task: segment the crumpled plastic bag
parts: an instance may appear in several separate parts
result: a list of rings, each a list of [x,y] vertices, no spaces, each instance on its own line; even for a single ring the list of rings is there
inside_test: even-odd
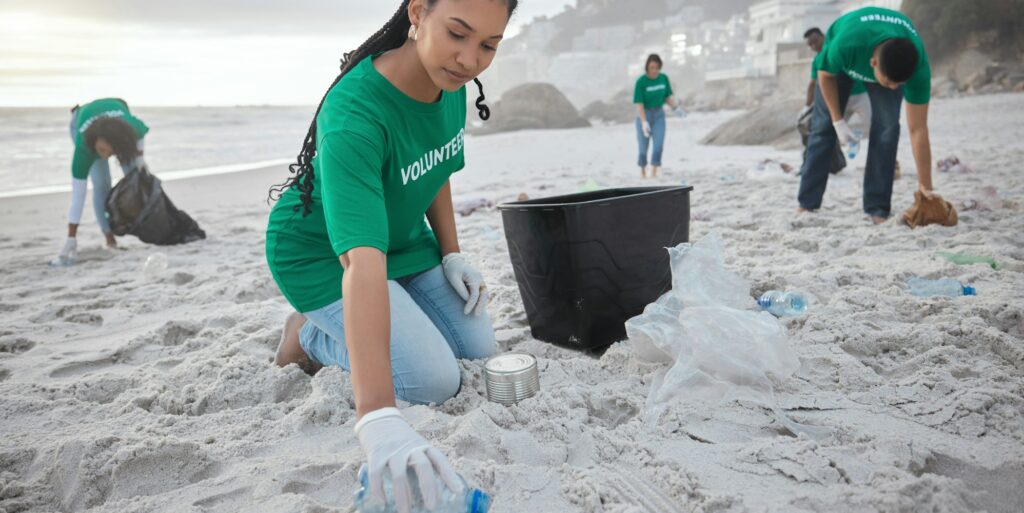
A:
[[[754,180],[766,181],[771,180],[783,180],[795,177],[798,175],[792,173],[793,167],[786,163],[773,159],[765,159],[747,171],[747,178]]]
[[[936,162],[936,169],[941,172],[947,172],[959,174],[971,173],[972,171],[970,167],[960,161],[959,158],[954,155],[940,160]]]
[[[694,244],[684,243],[669,249],[672,274],[672,289],[646,308],[642,314],[627,321],[625,328],[637,359],[670,365],[655,376],[645,408],[650,418],[657,418],[674,402],[714,404],[727,401],[742,400],[770,408],[782,424],[794,434],[803,433],[813,438],[821,438],[831,433],[831,429],[800,424],[787,417],[775,401],[773,380],[787,380],[800,366],[799,359],[789,345],[787,332],[783,325],[769,313],[755,310],[756,303],[749,293],[751,287],[744,279],[725,269],[720,237],[713,232]]]

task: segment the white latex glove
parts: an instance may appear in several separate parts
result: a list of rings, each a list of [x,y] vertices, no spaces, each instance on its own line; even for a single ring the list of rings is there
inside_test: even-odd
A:
[[[74,265],[77,260],[77,240],[73,237],[68,237],[64,245],[57,258],[51,261],[51,265],[58,266],[67,266]]]
[[[856,139],[856,137],[852,130],[851,130],[844,119],[833,123],[838,139],[840,145],[845,146],[852,140]]]
[[[805,116],[809,115],[812,109],[812,106],[804,106],[799,113],[797,117],[797,122],[798,124],[803,120]]]
[[[443,271],[448,281],[457,293],[466,303],[464,312],[467,316],[471,313],[477,315],[483,313],[489,301],[489,296],[481,273],[471,266],[461,253],[450,253],[442,259]]]
[[[456,493],[461,492],[463,487],[459,477],[444,454],[434,447],[408,424],[396,408],[387,407],[366,414],[356,423],[355,432],[367,459],[368,477],[371,493],[382,502],[386,501],[383,483],[384,472],[389,472],[396,507],[400,513],[410,513],[413,495],[409,485],[407,474],[410,467],[415,470],[424,504],[428,510],[433,510],[438,503],[437,488],[438,474],[449,489]]]
[[[649,124],[646,120],[642,120],[642,130],[643,132],[645,137],[650,137],[651,132],[651,128]]]

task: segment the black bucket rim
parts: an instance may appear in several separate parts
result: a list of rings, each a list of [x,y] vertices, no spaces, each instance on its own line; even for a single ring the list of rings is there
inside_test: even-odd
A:
[[[609,201],[640,197],[660,193],[677,191],[682,192],[692,192],[695,188],[691,185],[681,185],[677,186],[616,187],[592,191],[580,192],[562,195],[519,201],[502,203],[496,206],[500,210],[552,208],[567,208],[587,206]],[[572,198],[588,195],[597,192],[607,192],[609,191],[617,191],[634,192],[626,196],[607,198],[602,198],[583,201],[571,201]],[[542,201],[544,203],[533,203]]]

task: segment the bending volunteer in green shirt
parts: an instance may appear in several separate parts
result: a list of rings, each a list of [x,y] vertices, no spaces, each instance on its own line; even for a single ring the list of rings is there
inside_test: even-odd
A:
[[[818,87],[815,96],[808,149],[801,173],[801,183],[798,199],[801,213],[820,208],[828,178],[831,156],[836,144],[845,145],[854,137],[843,116],[855,80],[865,83],[873,108],[867,164],[865,170],[863,208],[875,223],[884,222],[891,213],[891,198],[900,130],[899,115],[903,98],[907,100],[907,121],[919,178],[919,190],[927,196],[932,196],[931,153],[927,121],[931,71],[925,49],[911,21],[899,11],[870,7],[857,10],[840,17],[827,32],[821,60],[817,62]]]
[[[459,392],[461,372],[456,360],[486,358],[498,350],[487,308],[488,294],[481,275],[459,251],[449,177],[465,165],[466,85],[490,65],[516,3],[512,0],[405,0],[385,27],[343,60],[342,71],[322,101],[288,181],[271,192],[280,196],[269,217],[265,251],[272,276],[295,311],[287,320],[275,362],[282,367],[294,362],[311,374],[328,364],[350,370],[357,420],[355,429],[368,464],[371,489],[380,490],[383,472],[404,476],[409,465],[414,465],[426,502],[435,501],[435,484],[440,478],[454,490],[461,486],[447,458],[403,420],[395,398],[418,404],[442,403]],[[408,483],[393,481],[399,511],[409,511]],[[481,88],[477,103],[482,119],[489,117]]]
[[[637,108],[636,130],[639,149],[638,163],[642,177],[646,177],[647,157],[648,149],[653,138],[653,146],[651,158],[652,177],[656,177],[658,169],[661,165],[663,148],[666,131],[665,113],[663,108],[666,103],[678,110],[679,104],[673,97],[673,92],[668,77],[661,73],[663,63],[659,55],[650,54],[645,65],[645,74],[638,78],[635,84],[633,102]]]
[[[68,215],[68,237],[61,251],[51,264],[61,266],[74,264],[77,259],[77,230],[84,207],[87,188],[86,178],[91,178],[93,185],[93,206],[97,222],[105,236],[108,247],[116,247],[116,240],[110,228],[106,215],[106,202],[111,190],[111,179],[108,160],[111,156],[116,155],[124,173],[128,174],[142,164],[143,139],[150,129],[132,114],[124,100],[113,98],[107,98],[74,107],[71,114],[70,135],[75,147],[71,166],[72,184],[71,204]]]

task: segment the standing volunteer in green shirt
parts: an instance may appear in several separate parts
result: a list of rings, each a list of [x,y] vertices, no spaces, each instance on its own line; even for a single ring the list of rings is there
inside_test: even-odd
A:
[[[77,258],[77,230],[83,212],[87,189],[87,177],[93,181],[93,207],[97,222],[105,236],[107,247],[116,247],[116,241],[106,216],[106,202],[111,190],[111,178],[108,160],[111,156],[116,155],[124,173],[128,174],[143,164],[142,159],[143,139],[149,129],[141,120],[133,116],[124,100],[113,98],[105,98],[75,107],[71,110],[70,135],[75,147],[71,166],[72,182],[71,204],[68,215],[68,235],[64,246],[52,265],[73,265]]]
[[[464,166],[465,86],[491,64],[517,0],[405,0],[390,21],[355,51],[345,56],[341,73],[322,100],[290,178],[271,193],[280,196],[267,222],[266,251],[269,268],[282,293],[296,310],[287,320],[275,363],[282,366],[295,362],[311,373],[323,365],[338,365],[350,371],[357,418],[356,433],[367,459],[371,491],[382,495],[382,473],[390,473],[399,510],[408,512],[410,497],[406,469],[414,466],[428,507],[434,503],[437,474],[454,490],[461,486],[446,456],[415,431],[396,408],[396,397],[415,404],[441,403],[457,394],[461,384],[457,358],[474,359],[491,356],[497,349],[491,321],[485,311],[488,295],[481,275],[459,251],[449,177]],[[476,104],[482,119],[490,117],[481,88]]]
[[[854,137],[843,116],[855,80],[865,83],[872,106],[870,141],[864,180],[863,209],[876,224],[883,222],[891,215],[891,199],[900,131],[899,115],[903,98],[907,100],[907,121],[916,164],[920,191],[929,198],[932,193],[930,140],[927,121],[931,73],[928,58],[918,33],[908,18],[899,12],[882,8],[868,7],[851,12],[839,18],[828,30],[817,71],[818,85],[815,95],[811,133],[803,166],[798,200],[800,213],[820,209],[828,178],[831,156],[836,144],[845,145]]]
[[[645,74],[638,78],[635,85],[633,101],[636,106],[638,115],[635,122],[639,151],[638,163],[642,177],[646,177],[646,170],[648,162],[648,148],[653,138],[653,147],[651,157],[651,176],[656,178],[661,162],[666,129],[665,114],[663,107],[666,103],[678,110],[678,103],[673,97],[673,92],[668,77],[661,73],[663,65],[659,54],[650,54],[645,65]]]
[[[813,27],[804,33],[805,44],[816,54],[811,69],[811,78],[808,84],[805,105],[797,117],[797,125],[802,138],[805,158],[810,129],[811,114],[817,82],[817,71],[820,67],[825,39],[825,35],[818,27]],[[871,122],[871,108],[866,88],[862,82],[856,80],[853,85],[843,118],[849,123],[853,115],[859,115],[863,124],[869,127]],[[847,164],[843,149],[836,144],[830,171],[833,175],[839,173]]]

